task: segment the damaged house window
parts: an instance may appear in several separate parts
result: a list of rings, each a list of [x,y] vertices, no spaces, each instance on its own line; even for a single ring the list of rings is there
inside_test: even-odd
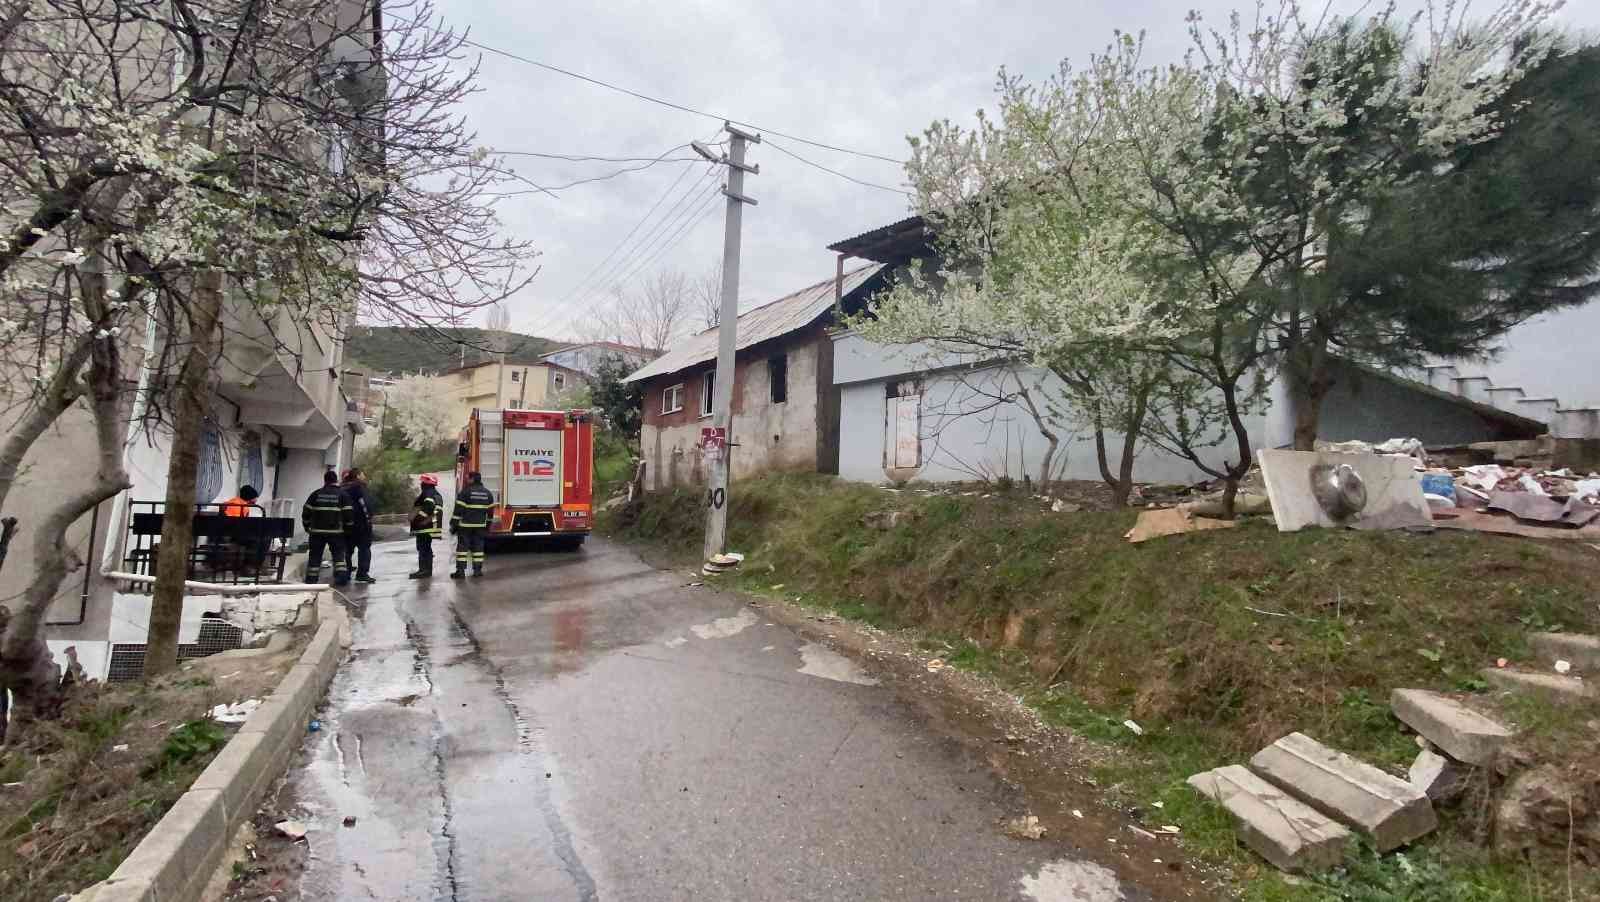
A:
[[[787,399],[787,355],[778,355],[768,359],[770,394],[771,404],[785,403]]]

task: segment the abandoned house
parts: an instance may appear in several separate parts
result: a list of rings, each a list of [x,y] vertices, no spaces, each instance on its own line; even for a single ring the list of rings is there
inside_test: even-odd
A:
[[[833,383],[839,392],[839,474],[854,481],[877,482],[917,479],[939,482],[1038,477],[1047,443],[1032,412],[1016,398],[1019,388],[1032,389],[1036,400],[1060,387],[1048,372],[1007,362],[941,358],[922,345],[879,346],[848,330],[832,334]],[[1417,372],[1396,373],[1337,361],[1334,390],[1323,402],[1320,437],[1335,441],[1417,437],[1430,446],[1525,438],[1547,433],[1562,439],[1600,440],[1600,369],[1592,355],[1563,353],[1575,336],[1592,335],[1600,328],[1600,301],[1523,323],[1503,338],[1504,352],[1491,361],[1445,361]],[[882,283],[937,258],[923,219],[914,216],[830,245],[840,257],[866,259],[883,267]],[[1063,413],[1045,411],[1046,421],[1061,440],[1049,479],[1100,479],[1093,429]],[[1282,378],[1269,383],[1267,409],[1245,418],[1255,449],[1292,445],[1294,415]],[[1143,482],[1190,482],[1207,478],[1191,461],[1140,443],[1133,478]],[[1123,436],[1110,432],[1106,437],[1114,471]],[[1211,450],[1221,459],[1227,445]]]
[[[839,471],[838,395],[833,379],[833,343],[828,333],[838,307],[852,311],[883,286],[880,265],[859,267],[742,313],[737,319],[737,353],[729,437],[731,476],[736,479],[769,470]],[[701,429],[711,426],[716,362],[720,329],[712,328],[687,338],[629,376],[626,381],[640,385],[643,399],[642,448],[647,489],[702,483],[708,473],[701,450]]]

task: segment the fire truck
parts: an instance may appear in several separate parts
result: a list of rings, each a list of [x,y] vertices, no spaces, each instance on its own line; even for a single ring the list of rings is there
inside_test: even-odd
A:
[[[588,410],[474,409],[460,440],[456,477],[458,494],[466,485],[468,473],[478,471],[497,501],[489,519],[488,546],[513,538],[543,539],[576,549],[591,532],[593,467],[593,416]]]

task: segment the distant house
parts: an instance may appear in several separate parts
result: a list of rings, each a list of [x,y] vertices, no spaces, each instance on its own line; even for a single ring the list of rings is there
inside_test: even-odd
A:
[[[620,359],[631,369],[639,368],[660,354],[648,350],[610,341],[597,341],[571,345],[543,355],[541,359],[546,362],[562,366],[589,376],[593,375],[601,361],[608,359]]]
[[[838,305],[850,312],[882,286],[881,266],[874,264],[843,273],[741,314],[737,321],[737,349],[730,433],[732,478],[774,469],[837,472],[839,448],[838,394],[833,380],[833,343],[828,334]],[[646,462],[646,485],[650,490],[705,481],[706,472],[700,447],[702,429],[710,425],[720,329],[712,328],[690,337],[630,375],[626,381],[641,385],[643,397],[642,453]]]
[[[457,409],[457,420],[465,426],[474,408],[536,409],[566,403],[573,393],[587,383],[584,374],[574,369],[543,360],[540,356],[507,355],[505,359],[459,367],[442,374],[438,379]]]
[[[940,359],[924,345],[879,346],[850,331],[832,334],[833,383],[840,396],[840,476],[861,481],[957,481],[1004,476],[1037,478],[1046,443],[1032,414],[1016,401],[1001,400],[1019,383],[1059,389],[1054,375],[1008,362]],[[1587,374],[1561,384],[1541,385],[1536,399],[1521,388],[1495,384],[1482,370],[1494,364],[1443,364],[1410,374],[1386,372],[1336,360],[1334,389],[1324,402],[1319,424],[1323,439],[1380,441],[1393,437],[1418,437],[1431,446],[1530,437],[1548,430],[1562,438],[1594,421],[1595,410],[1574,409],[1555,399],[1555,394],[1592,404],[1600,393],[1600,371],[1587,362]],[[842,258],[867,259],[883,267],[885,282],[905,274],[916,261],[937,260],[928,229],[920,217],[913,216],[830,245]],[[1062,439],[1052,479],[1100,479],[1093,430],[1057,413],[1048,420]],[[1282,447],[1293,443],[1293,409],[1281,377],[1270,384],[1268,410],[1245,418],[1254,448]],[[1181,482],[1206,478],[1190,461],[1141,443],[1133,475],[1138,481]],[[1552,328],[1552,323],[1536,323],[1513,330],[1504,340],[1510,361],[1525,360],[1518,343]],[[1600,316],[1600,303],[1549,316],[1570,323],[1580,335],[1592,334],[1580,326]],[[1122,435],[1107,434],[1108,448],[1120,450]],[[1518,372],[1532,377],[1538,369],[1524,366]]]

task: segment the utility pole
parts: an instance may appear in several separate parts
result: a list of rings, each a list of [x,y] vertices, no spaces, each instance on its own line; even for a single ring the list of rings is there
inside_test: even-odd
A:
[[[710,462],[707,521],[703,556],[708,560],[725,552],[731,446],[731,416],[736,360],[740,248],[743,205],[757,202],[743,194],[744,174],[759,174],[759,167],[744,163],[747,143],[761,143],[760,135],[742,130],[725,121],[724,129],[731,137],[729,153],[722,157],[698,142],[691,143],[696,152],[712,162],[728,166],[728,181],[721,191],[727,198],[718,352],[713,393],[713,424],[710,434],[702,436],[703,449]]]

